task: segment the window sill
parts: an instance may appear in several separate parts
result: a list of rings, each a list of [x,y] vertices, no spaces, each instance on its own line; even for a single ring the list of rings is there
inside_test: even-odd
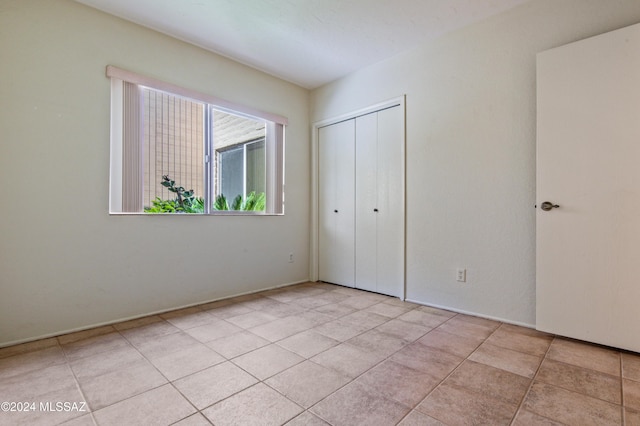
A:
[[[248,217],[255,216],[259,217],[264,216],[284,216],[284,213],[258,213],[254,212],[232,211],[219,211],[206,214],[207,213],[156,213],[134,212],[109,212],[110,217],[111,216],[181,216],[179,217],[188,216],[250,216]]]

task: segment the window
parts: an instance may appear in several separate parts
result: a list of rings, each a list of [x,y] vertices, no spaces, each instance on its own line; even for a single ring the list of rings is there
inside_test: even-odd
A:
[[[218,169],[218,182],[217,189],[219,194],[224,194],[227,199],[234,199],[240,196],[245,199],[248,194],[254,193],[260,194],[265,192],[265,140],[263,138],[257,141],[251,141],[238,144],[225,149],[216,149]]]
[[[284,127],[287,119],[275,115],[253,110],[112,67],[107,67],[107,76],[111,77],[112,95],[110,213],[194,213],[213,214],[225,212],[261,214],[283,214]]]

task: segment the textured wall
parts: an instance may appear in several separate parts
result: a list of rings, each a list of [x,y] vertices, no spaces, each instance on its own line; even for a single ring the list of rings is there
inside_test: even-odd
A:
[[[317,121],[362,108],[406,93],[407,179],[406,191],[407,213],[407,298],[417,301],[529,325],[535,324],[535,200],[536,53],[554,47],[635,23],[640,21],[640,3],[636,0],[534,0],[505,13],[444,36],[421,47],[366,68],[312,92],[311,119]],[[467,268],[467,283],[456,283],[455,269],[459,267]]]
[[[309,176],[308,91],[195,47],[68,0],[3,0],[0,4],[0,194],[4,202],[0,218],[0,345],[33,338],[308,279]],[[286,216],[158,216],[140,215],[108,215],[110,84],[104,69],[109,64],[240,104],[288,117],[286,156]],[[295,263],[288,263],[289,253],[294,252]]]

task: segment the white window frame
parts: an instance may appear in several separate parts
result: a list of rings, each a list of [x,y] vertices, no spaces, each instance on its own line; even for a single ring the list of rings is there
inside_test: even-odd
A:
[[[205,103],[207,111],[206,117],[210,117],[209,109],[213,109],[247,118],[266,122],[265,148],[266,174],[265,178],[266,204],[264,212],[216,211],[211,209],[210,202],[205,205],[205,214],[214,215],[284,215],[284,127],[289,124],[286,117],[258,110],[168,83],[109,65],[106,70],[106,74],[111,80],[111,128],[109,206],[109,214],[145,214],[141,211],[123,212],[124,173],[143,173],[142,166],[125,171],[124,156],[127,149],[124,132],[129,132],[127,137],[131,137],[132,129],[125,129],[124,122],[136,117],[125,117],[123,103],[128,101],[124,94],[125,82]],[[214,155],[212,143],[205,143],[204,157],[205,165],[205,185],[206,197],[209,201],[213,200],[213,173]],[[210,139],[213,131],[212,125],[207,118],[205,122],[205,138]],[[177,215],[178,216],[197,216],[197,214]],[[137,131],[134,127],[133,132]]]

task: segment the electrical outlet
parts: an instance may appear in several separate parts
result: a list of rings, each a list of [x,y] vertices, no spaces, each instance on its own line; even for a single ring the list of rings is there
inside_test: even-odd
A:
[[[294,255],[293,253],[289,253],[289,263],[293,263],[294,261]]]
[[[456,280],[459,282],[466,282],[466,269],[462,268],[458,268],[456,271]]]

